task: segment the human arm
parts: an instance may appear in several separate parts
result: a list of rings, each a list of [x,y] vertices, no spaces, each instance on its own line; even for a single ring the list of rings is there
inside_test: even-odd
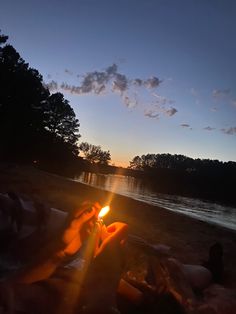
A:
[[[85,237],[87,237],[89,232],[90,232],[99,207],[98,204],[85,203],[80,207],[72,212],[68,217],[64,229],[59,236],[46,247],[42,248],[39,253],[30,264],[26,266],[9,278],[7,280],[8,284],[23,283],[28,284],[49,278],[57,268],[65,259],[65,258],[70,256],[77,252],[80,248]]]

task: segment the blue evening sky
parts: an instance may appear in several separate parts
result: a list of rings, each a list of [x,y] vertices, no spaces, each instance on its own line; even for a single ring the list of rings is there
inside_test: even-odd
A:
[[[48,0],[0,0],[0,30],[9,37],[9,41],[29,64],[39,70],[47,84],[53,81],[50,85],[52,92],[61,91],[70,102],[76,113],[80,122],[81,140],[97,145],[101,145],[104,150],[110,150],[113,162],[117,165],[127,165],[134,156],[149,153],[177,153],[193,157],[217,159],[225,161],[232,160],[236,161],[236,39],[236,1],[232,0],[89,0]]]

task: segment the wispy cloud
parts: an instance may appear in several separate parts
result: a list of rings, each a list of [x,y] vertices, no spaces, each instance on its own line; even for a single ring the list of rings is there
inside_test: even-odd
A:
[[[198,105],[201,103],[201,95],[200,93],[196,88],[192,87],[189,91],[191,95],[192,95],[195,100],[195,104]]]
[[[190,125],[185,123],[184,123],[180,125],[181,127],[186,128],[190,128]]]
[[[136,86],[140,87],[144,85],[144,81],[141,79],[137,78],[133,80],[132,79],[132,83],[135,87]]]
[[[136,98],[134,97],[135,98],[130,98],[130,97],[126,95],[126,96],[123,97],[123,101],[127,108],[131,108],[131,109],[136,107],[138,104],[138,102]]]
[[[224,98],[224,97],[229,95],[231,91],[230,89],[214,89],[212,92],[212,96],[215,98]]]
[[[65,69],[64,72],[69,75],[73,75],[73,72],[68,69]]]
[[[160,118],[161,115],[165,115],[169,117],[170,117],[176,114],[178,111],[177,109],[172,107],[168,109],[167,109],[163,107],[156,106],[152,106],[147,109],[144,110],[144,114],[146,117],[153,118]]]
[[[135,78],[137,79],[130,79],[125,75],[118,72],[118,68],[117,64],[113,64],[105,69],[104,71],[100,71],[88,72],[83,76],[77,75],[78,79],[82,77],[81,83],[77,86],[64,83],[57,85],[57,88],[76,94],[83,95],[81,94],[93,93],[98,95],[102,93],[107,89],[113,92],[117,92],[123,94],[129,90],[132,86],[141,87],[148,89],[148,90],[157,88],[163,81],[155,76],[153,76],[147,79]],[[55,90],[56,86],[55,81],[51,81],[47,85],[50,90]],[[67,68],[64,72],[71,75],[73,73],[69,70]]]
[[[213,107],[210,109],[213,113],[214,112],[218,111],[218,108],[217,107]]]
[[[195,97],[196,97],[200,94],[198,92],[195,88],[191,88],[190,91],[191,95]]]
[[[236,127],[231,127],[227,128],[222,128],[221,131],[226,134],[228,135],[232,135],[236,134]]]
[[[211,131],[216,129],[215,128],[208,126],[206,127],[204,127],[203,130]]]
[[[171,117],[171,116],[175,115],[178,111],[177,109],[172,107],[172,108],[165,110],[165,114]]]
[[[128,86],[128,80],[126,76],[122,74],[116,73],[114,79],[112,83],[112,89],[113,91],[121,93],[121,94],[125,92],[126,90],[127,92]]]
[[[174,103],[174,101],[166,97],[160,95],[156,93],[152,93],[152,94],[155,98],[155,104],[159,105],[157,106],[162,106],[169,105]]]
[[[158,78],[154,76],[144,81],[144,85],[149,89],[152,89],[158,87],[161,83],[162,81]]]
[[[158,119],[159,117],[159,113],[156,112],[156,111],[149,109],[150,110],[145,110],[144,113],[145,116],[149,118],[153,118]]]
[[[61,90],[71,94],[80,95],[90,94],[101,95],[108,93],[114,93],[119,95],[124,105],[128,108],[134,108],[138,106],[145,107],[143,111],[145,116],[151,118],[156,118],[163,114],[170,117],[176,114],[178,110],[172,107],[166,107],[174,103],[174,101],[164,96],[159,95],[156,91],[163,81],[156,76],[152,76],[146,79],[140,78],[135,78],[133,79],[128,77],[124,74],[119,72],[117,64],[115,63],[101,71],[97,71],[89,72],[84,75],[78,75],[76,76],[80,81],[78,85],[72,85],[65,82],[60,84],[53,80],[46,85],[52,91]],[[149,104],[145,105],[141,98],[141,90],[143,89],[147,91],[149,99]],[[65,68],[65,73],[70,75],[74,74],[69,70]]]

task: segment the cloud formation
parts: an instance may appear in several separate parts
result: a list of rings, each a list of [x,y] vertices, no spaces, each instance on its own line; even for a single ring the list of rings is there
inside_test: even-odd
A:
[[[57,82],[53,81],[47,84],[50,91],[59,88],[73,94],[77,94],[81,95],[84,94],[93,93],[98,95],[109,89],[113,92],[117,92],[122,94],[128,91],[130,87],[134,86],[138,87],[142,87],[148,89],[155,89],[161,84],[162,80],[161,80],[155,76],[153,76],[145,80],[139,78],[133,79],[135,80],[130,79],[125,75],[118,72],[118,67],[115,63],[104,70],[105,71],[99,71],[89,72],[83,76],[80,85],[77,86],[73,85],[68,85],[67,83],[63,83],[59,86],[55,84]],[[65,68],[65,73],[72,75],[73,73],[69,70]],[[77,77],[81,77],[79,74]]]
[[[155,104],[157,104],[159,106],[163,106],[173,104],[174,102],[173,100],[169,99],[166,97],[160,95],[156,93],[152,93],[152,96],[156,97],[155,98]]]
[[[228,95],[229,95],[231,90],[229,89],[222,89],[224,90],[220,89],[216,89],[212,91],[212,96],[215,98],[222,98]]]
[[[143,82],[144,86],[145,86],[149,89],[152,89],[157,87],[162,83],[160,82],[163,82],[156,77],[154,76],[148,79]]]
[[[161,114],[163,114],[169,117],[170,117],[176,114],[178,111],[177,109],[172,107],[168,109],[167,107],[167,109],[163,107],[162,107],[153,106],[148,109],[145,109],[144,112],[144,116],[151,118],[159,118]]]
[[[221,130],[222,132],[228,135],[232,135],[236,134],[236,127],[228,127],[230,128],[225,128],[227,129],[223,128]]]
[[[190,125],[185,123],[184,123],[180,125],[181,127],[186,128],[190,128]]]
[[[156,89],[164,81],[155,76],[145,79],[140,78],[130,79],[124,74],[119,72],[117,64],[115,63],[101,71],[97,71],[89,72],[82,76],[81,75],[77,75],[81,82],[77,85],[71,85],[65,82],[60,84],[53,80],[46,85],[50,91],[62,90],[68,93],[79,95],[91,94],[100,95],[105,94],[110,92],[118,94],[121,98],[124,105],[128,108],[134,108],[139,105],[144,106],[140,97],[141,93],[139,93],[139,97],[137,97],[138,93],[138,89],[145,89],[150,99],[150,104],[145,106],[144,115],[150,118],[156,118],[163,114],[170,117],[176,114],[178,110],[172,107],[166,108],[166,106],[173,104],[174,101],[156,93]],[[65,73],[72,75],[73,73],[69,70],[65,68]]]
[[[215,128],[208,126],[206,127],[205,127],[202,129],[209,131],[215,130]]]
[[[170,117],[177,113],[179,111],[177,109],[172,107],[172,108],[165,110],[166,115],[170,116]]]
[[[158,113],[155,111],[151,109],[146,110],[144,111],[144,115],[149,118],[153,118],[158,119],[159,117],[159,113]]]
[[[118,92],[122,94],[124,92],[128,89],[128,80],[126,76],[122,74],[116,73],[112,84],[112,90],[116,92]]]
[[[64,69],[66,70],[64,72],[69,75],[73,75],[73,72],[68,69]]]
[[[112,64],[112,65],[108,67],[103,71],[99,71],[89,72],[84,75],[81,82],[79,86],[69,85],[63,82],[60,86],[60,89],[64,89],[68,92],[79,94],[93,93],[98,94],[102,93],[105,89],[111,86],[111,91],[116,92],[123,93],[128,90],[131,86],[142,87],[149,89],[154,89],[158,87],[163,81],[155,76],[149,78],[144,80],[140,78],[133,79],[129,79],[126,75],[118,72],[118,67],[116,64]],[[47,88],[55,90],[55,84],[52,83],[55,81],[52,81],[46,85],[49,87]],[[65,68],[65,73],[72,75],[73,73],[69,70]],[[82,76],[78,75],[76,76],[80,78]]]
[[[131,109],[137,106],[138,104],[138,102],[136,98],[134,97],[135,98],[130,98],[130,97],[126,95],[126,96],[123,97],[123,101],[126,107]]]

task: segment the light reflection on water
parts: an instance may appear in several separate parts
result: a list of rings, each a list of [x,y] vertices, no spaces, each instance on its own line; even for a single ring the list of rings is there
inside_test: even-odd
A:
[[[83,172],[80,176],[75,178],[77,181],[119,194],[153,205],[159,206],[175,212],[181,213],[195,218],[204,221],[217,224],[236,231],[236,208],[224,206],[217,204],[187,197],[172,195],[162,194],[152,191],[151,188],[144,185],[141,179],[128,176],[107,174],[108,175]]]

